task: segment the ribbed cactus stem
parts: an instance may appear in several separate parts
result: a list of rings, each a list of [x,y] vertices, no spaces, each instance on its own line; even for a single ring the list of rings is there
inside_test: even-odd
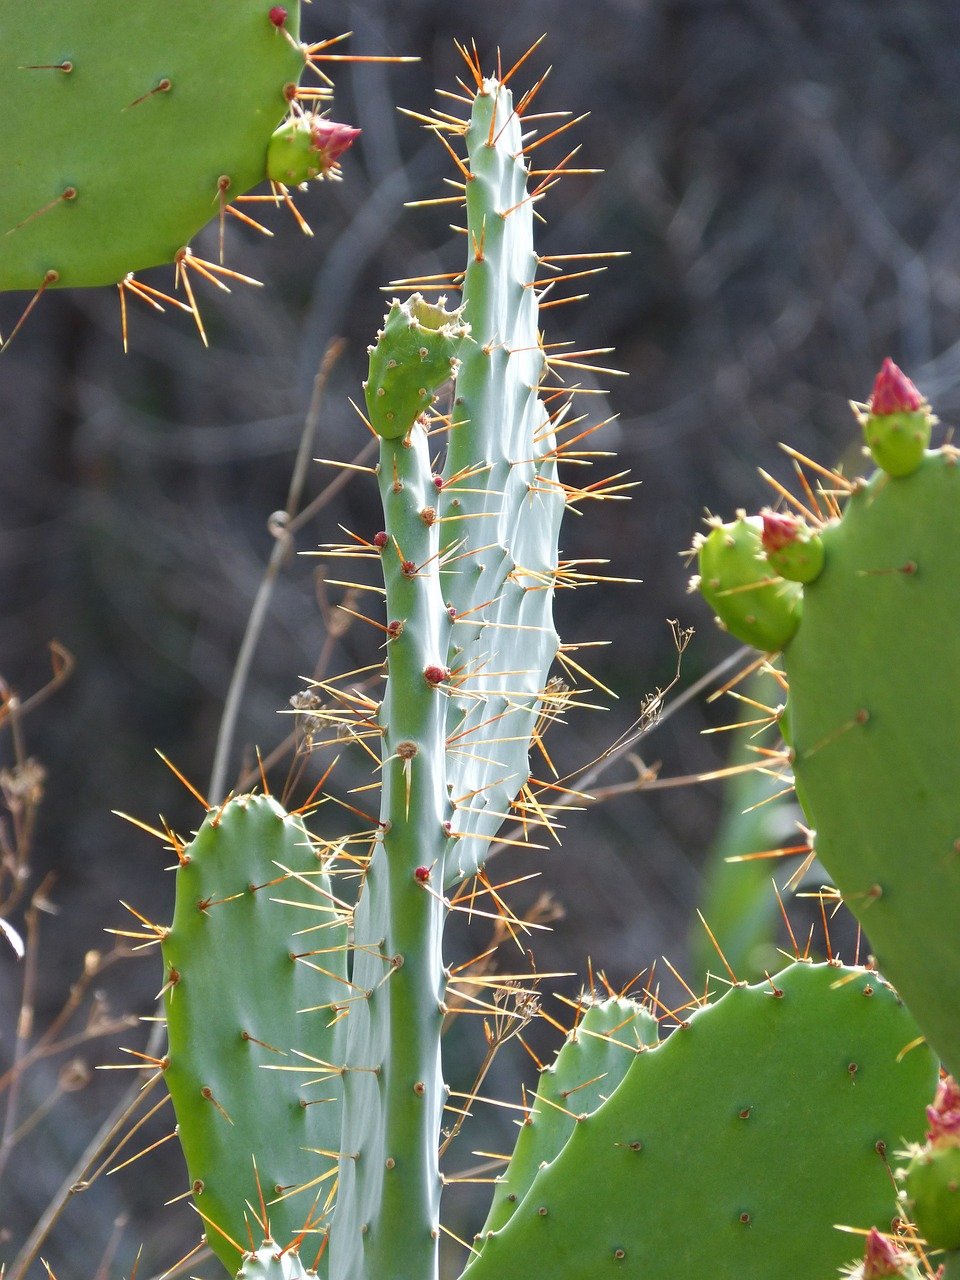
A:
[[[437,1272],[440,1188],[438,1148],[445,1093],[439,1053],[445,989],[441,943],[446,887],[476,872],[529,774],[528,754],[557,640],[552,620],[558,528],[566,497],[557,480],[551,419],[538,394],[545,363],[539,335],[531,203],[521,132],[509,92],[494,81],[481,82],[465,132],[469,259],[461,311],[447,312],[418,296],[393,303],[373,349],[365,395],[370,424],[381,439],[379,481],[386,523],[379,547],[386,589],[388,679],[379,717],[383,767],[380,830],[355,913],[355,956],[344,1075],[344,1124],[339,1184],[331,1237],[331,1280],[435,1279]],[[427,415],[438,392],[455,377],[449,433]],[[448,451],[441,475],[435,474],[431,453]]]
[[[388,641],[388,681],[380,715],[383,736],[381,830],[355,916],[354,1003],[349,1014],[340,1184],[331,1243],[331,1280],[361,1280],[401,1274],[396,1263],[403,1258],[403,1274],[423,1280],[436,1276],[440,1189],[438,1139],[444,1096],[439,1054],[444,984],[440,942],[445,906],[422,869],[439,866],[446,843],[445,699],[442,677],[450,621],[441,597],[437,564],[438,530],[427,514],[435,497],[426,430],[417,424],[403,440],[382,441],[379,483],[390,541],[382,551],[388,619],[403,622],[398,634]]]
[[[470,673],[450,704],[449,731],[459,741],[470,743],[485,725],[487,739],[496,742],[496,767],[463,753],[450,761],[454,795],[474,797],[455,825],[468,837],[453,844],[446,857],[446,880],[452,882],[479,869],[510,805],[529,777],[529,743],[541,706],[541,695],[559,643],[551,614],[558,559],[557,538],[566,498],[558,482],[553,422],[538,393],[547,365],[540,341],[537,281],[539,262],[533,246],[533,194],[528,191],[521,124],[508,89],[488,79],[476,93],[466,140],[471,178],[465,183],[469,258],[463,289],[463,318],[471,326],[471,339],[461,350],[440,504],[448,544],[458,550],[441,572],[445,600],[463,617],[452,632],[449,664]]]

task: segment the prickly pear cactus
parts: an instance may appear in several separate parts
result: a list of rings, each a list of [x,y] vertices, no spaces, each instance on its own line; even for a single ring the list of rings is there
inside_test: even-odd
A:
[[[509,90],[471,65],[477,88],[462,133],[445,117],[443,126],[465,149],[468,262],[462,285],[462,307],[450,313],[421,301],[393,305],[372,353],[366,393],[371,425],[382,438],[378,474],[385,526],[369,546],[379,553],[385,586],[387,683],[377,717],[382,734],[382,793],[379,823],[355,916],[354,990],[364,995],[352,1005],[347,1025],[343,1146],[329,1263],[333,1280],[381,1280],[403,1257],[407,1275],[436,1277],[441,1185],[436,1142],[446,1098],[440,1059],[440,1033],[446,1006],[441,934],[448,907],[443,891],[481,868],[491,843],[530,777],[529,748],[543,707],[548,669],[558,650],[551,603],[558,570],[557,534],[567,495],[558,481],[551,415],[539,395],[547,364],[540,336],[532,221],[522,127]],[[451,413],[428,416],[433,398],[453,375]]]
[[[166,977],[165,1000],[169,1042],[165,1077],[174,1105],[195,1202],[207,1224],[207,1241],[233,1274],[247,1245],[247,1207],[265,1203],[266,1228],[284,1246],[310,1221],[313,1233],[321,1231],[340,1141],[341,1088],[335,1067],[342,1053],[335,1007],[349,995],[346,979],[346,928],[332,904],[330,887],[304,826],[267,796],[243,795],[210,812],[193,841],[181,852],[173,923],[162,943]]]
[[[937,1065],[928,1049],[900,1052],[916,1035],[916,1026],[896,996],[872,971],[797,962],[762,985],[733,987],[714,1003],[692,1013],[659,1047],[637,1054],[617,1090],[594,1112],[580,1121],[557,1157],[540,1171],[507,1224],[487,1239],[464,1273],[471,1280],[586,1280],[618,1270],[631,1277],[709,1276],[716,1280],[788,1275],[793,1280],[825,1280],[850,1257],[850,1238],[835,1225],[888,1228],[898,1209],[887,1158],[922,1126],[923,1108],[936,1083]]]
[[[656,1018],[635,1001],[624,998],[613,998],[588,1004],[581,1020],[568,1036],[553,1064],[541,1073],[535,1097],[521,1127],[509,1165],[498,1181],[485,1225],[475,1243],[480,1249],[486,1236],[504,1227],[529,1189],[541,1167],[555,1159],[579,1122],[611,1095],[625,1075],[637,1053],[658,1043],[659,1025]]]
[[[36,290],[42,286],[80,286],[121,282],[129,272],[172,261],[203,225],[216,215],[220,198],[231,200],[265,179],[270,136],[287,113],[305,59],[296,44],[299,16],[297,0],[283,7],[283,22],[276,24],[280,7],[258,0],[97,0],[94,20],[90,5],[56,0],[0,6],[0,103],[4,122],[1,146],[4,180],[0,187],[0,290]]]
[[[925,451],[932,416],[921,395],[890,361],[878,377],[871,403],[858,409],[878,470],[866,481],[832,477],[825,486],[841,494],[824,496],[822,512],[808,511],[803,541],[822,543],[823,567],[802,589],[802,618],[792,637],[784,637],[782,662],[790,688],[783,726],[799,797],[815,836],[816,851],[847,904],[860,920],[882,971],[899,990],[931,1044],[952,1071],[960,1069],[960,1005],[950,994],[960,980],[960,755],[956,748],[956,726],[960,719],[960,691],[953,654],[960,586],[960,455],[951,445]],[[765,516],[762,542],[782,551],[784,529]],[[724,608],[715,591],[709,598],[722,617]],[[882,469],[893,455],[894,473]]]

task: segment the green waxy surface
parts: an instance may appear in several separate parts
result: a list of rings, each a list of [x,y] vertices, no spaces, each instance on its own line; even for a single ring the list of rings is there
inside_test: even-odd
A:
[[[898,1207],[886,1157],[919,1135],[938,1072],[933,1056],[922,1046],[897,1059],[917,1028],[895,994],[871,971],[797,963],[762,985],[732,988],[713,1005],[696,1012],[658,1048],[638,1055],[614,1095],[579,1124],[558,1157],[540,1173],[505,1228],[488,1239],[466,1270],[472,1280],[593,1280],[606,1274],[636,1277],[710,1277],[714,1280],[758,1280],[762,1277],[825,1280],[851,1257],[851,1238],[835,1225],[888,1229]]]
[[[727,630],[737,638],[766,652],[778,651],[791,639],[799,624],[801,603],[801,589],[799,584],[779,578],[768,564],[762,550],[760,519],[741,515],[732,523],[713,527],[700,544],[698,556],[701,592]]]
[[[795,540],[782,547],[766,551],[766,559],[771,569],[782,577],[792,582],[805,583],[812,581],[822,572],[825,557],[822,540],[819,535],[803,528]]]
[[[960,1146],[935,1145],[929,1145],[914,1156],[906,1170],[904,1184],[910,1214],[921,1235],[932,1248],[960,1249]]]
[[[504,1226],[530,1187],[541,1165],[555,1159],[578,1123],[577,1117],[592,1113],[619,1084],[640,1048],[657,1044],[659,1025],[656,1018],[632,999],[612,998],[590,1005],[561,1048],[554,1063],[541,1073],[535,1097],[520,1130],[510,1163],[496,1185],[492,1205],[477,1245],[487,1234]]]
[[[297,1252],[293,1250],[282,1252],[282,1247],[271,1239],[265,1239],[259,1249],[244,1254],[241,1264],[236,1273],[236,1280],[305,1280],[311,1273],[307,1271]]]
[[[96,5],[72,0],[8,1],[0,6],[0,108],[4,124],[0,141],[0,290],[36,290],[49,272],[58,272],[58,286],[83,286],[119,282],[130,272],[167,262],[219,211],[218,181],[229,177],[226,199],[233,199],[265,179],[267,143],[288,109],[284,89],[297,81],[304,59],[269,19],[268,0],[97,0]],[[286,28],[294,37],[298,31],[299,6],[290,0]]]
[[[277,1198],[331,1170],[332,1156],[317,1153],[340,1150],[340,1078],[324,1065],[338,1062],[340,1027],[332,1027],[336,1002],[345,999],[346,930],[330,908],[330,888],[302,823],[268,797],[248,795],[229,800],[220,811],[212,811],[187,849],[178,872],[174,921],[162,946],[167,985],[165,996],[169,1049],[165,1078],[176,1110],[180,1139],[199,1210],[238,1244],[247,1247],[247,1203],[259,1211],[258,1177],[273,1237],[284,1246],[302,1228],[320,1188],[322,1209],[330,1179],[300,1194]],[[222,1233],[208,1225],[207,1240],[232,1274],[240,1256]]]
[[[914,474],[895,480],[879,471],[845,506],[842,520],[823,530],[827,561],[824,573],[804,590],[803,622],[783,657],[789,684],[790,729],[798,794],[816,835],[816,851],[852,911],[859,917],[882,971],[898,989],[932,1045],[953,1073],[960,1069],[960,888],[960,660],[957,625],[960,608],[960,470],[952,449],[929,454]]]
[[[896,477],[908,476],[920,466],[931,440],[931,416],[927,408],[914,411],[905,411],[887,414],[868,414],[863,421],[864,435],[872,456],[877,465],[890,475]]]
[[[459,367],[458,353],[470,328],[461,322],[459,311],[447,311],[441,306],[426,302],[419,294],[413,294],[405,303],[394,299],[374,346],[370,348],[369,375],[364,388],[369,419],[377,434],[386,439],[400,438],[409,431],[417,417],[429,408],[441,387],[455,375]]]

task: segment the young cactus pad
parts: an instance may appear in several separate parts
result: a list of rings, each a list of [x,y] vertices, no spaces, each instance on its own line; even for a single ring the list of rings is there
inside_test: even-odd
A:
[[[345,998],[346,929],[331,905],[330,886],[302,823],[266,796],[243,795],[210,812],[193,841],[181,852],[174,919],[162,945],[166,974],[165,1001],[169,1043],[165,1080],[172,1096],[195,1202],[207,1222],[207,1241],[233,1275],[241,1259],[237,1247],[248,1248],[248,1203],[257,1213],[262,1191],[269,1232],[285,1246],[311,1217],[316,1240],[331,1179],[316,1181],[331,1165],[330,1153],[340,1150],[340,1079],[327,1065],[339,1060],[340,1025],[332,1025],[336,1001]]]
[[[777,651],[787,643],[795,632],[800,620],[801,590],[799,583],[786,580],[773,571],[762,553],[762,521],[757,517],[749,517],[741,510],[733,522],[726,524],[712,519],[709,534],[697,536],[693,545],[698,555],[700,590],[724,627],[737,638],[764,651]]]
[[[266,157],[271,135],[287,112],[305,58],[295,42],[299,19],[298,0],[285,4],[282,28],[273,21],[268,0],[112,0],[28,0],[0,5],[0,100],[3,122],[0,197],[0,290],[36,290],[44,286],[84,286],[120,282],[131,272],[174,260],[200,228],[216,215],[221,200],[232,200],[267,178]]]
[[[487,1240],[464,1274],[470,1280],[589,1280],[608,1273],[653,1280],[665,1276],[739,1280],[756,1277],[825,1280],[850,1258],[852,1239],[835,1225],[888,1228],[898,1209],[887,1157],[922,1129],[923,1109],[935,1086],[938,1066],[926,1047],[900,1056],[917,1032],[909,1013],[874,971],[797,962],[762,985],[733,987],[716,1002],[694,1012],[657,1048],[639,1053],[613,1096],[580,1122],[556,1159],[540,1171],[507,1225]]]
[[[569,1034],[554,1063],[541,1073],[534,1101],[524,1119],[507,1170],[497,1179],[492,1206],[475,1246],[481,1247],[486,1236],[504,1226],[528,1191],[541,1166],[555,1159],[576,1127],[579,1118],[594,1111],[618,1086],[638,1051],[658,1044],[659,1028],[658,1020],[639,1004],[627,998],[612,998],[588,1004],[582,1018]]]
[[[440,388],[455,376],[459,368],[458,354],[470,327],[462,323],[459,311],[447,312],[443,306],[429,303],[416,292],[405,303],[394,299],[375,344],[369,350],[369,378],[364,384],[365,398],[370,422],[377,434],[388,439],[402,437],[411,429],[417,417],[430,408]]]

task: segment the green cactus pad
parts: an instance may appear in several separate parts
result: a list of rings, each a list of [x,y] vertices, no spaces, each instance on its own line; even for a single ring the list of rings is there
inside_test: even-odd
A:
[[[960,1249],[960,1146],[934,1146],[925,1147],[913,1157],[905,1172],[903,1183],[912,1217],[921,1235],[931,1248]]]
[[[459,367],[458,355],[470,328],[462,322],[460,310],[446,311],[442,306],[429,303],[420,294],[414,294],[405,302],[393,301],[375,345],[370,348],[369,375],[364,388],[369,419],[377,434],[386,439],[400,438],[408,432],[419,415],[429,409],[441,387],[455,375]]]
[[[556,1158],[577,1125],[579,1117],[592,1113],[620,1082],[639,1050],[658,1044],[658,1020],[634,1000],[614,998],[589,1005],[580,1023],[572,1030],[553,1063],[540,1076],[536,1095],[519,1133],[509,1165],[497,1183],[491,1208],[478,1241],[504,1226],[529,1189],[540,1167]]]
[[[896,996],[873,971],[797,963],[761,986],[732,988],[712,1005],[695,1012],[656,1049],[637,1055],[614,1095],[580,1123],[555,1161],[542,1170],[507,1225],[489,1238],[464,1273],[471,1280],[593,1280],[602,1275],[700,1277],[727,1280],[761,1277],[824,1280],[850,1259],[851,1241],[835,1224],[887,1229],[898,1208],[886,1157],[919,1133],[938,1072],[932,1054],[922,1046],[900,1058],[900,1052],[916,1035],[916,1026]]]
[[[130,272],[171,261],[218,211],[221,179],[230,179],[225,198],[233,199],[265,179],[269,138],[287,111],[287,95],[305,62],[285,33],[297,35],[299,6],[290,2],[284,33],[271,23],[266,0],[98,0],[95,6],[64,0],[32,0],[0,5],[0,104],[3,120],[3,181],[0,185],[0,290],[35,290],[45,281],[56,286],[83,286],[119,282]]]
[[[828,560],[823,574],[804,590],[803,622],[783,656],[789,683],[790,730],[798,795],[816,834],[816,850],[849,907],[859,918],[882,970],[901,993],[933,1047],[954,1074],[960,1067],[960,1004],[954,995],[960,981],[960,755],[957,749],[960,697],[955,651],[960,590],[960,469],[954,449],[930,453],[915,473],[895,480],[880,472],[850,496],[841,519],[822,531]]]
[[[212,1225],[206,1230],[209,1243],[232,1274],[241,1258],[227,1237],[247,1248],[247,1203],[259,1212],[258,1176],[273,1237],[285,1244],[301,1230],[319,1192],[321,1209],[332,1179],[315,1182],[335,1166],[330,1153],[339,1152],[341,1082],[330,1064],[338,1060],[339,1026],[331,1027],[336,1002],[345,999],[346,930],[330,907],[330,890],[303,825],[268,797],[246,795],[228,801],[221,810],[211,812],[186,850],[178,872],[174,921],[162,946],[167,982],[165,1000],[170,1050],[165,1076],[177,1115],[179,1133],[197,1206]],[[311,1182],[311,1190],[286,1195]]]
[[[236,1280],[305,1280],[312,1274],[307,1271],[295,1250],[283,1251],[273,1239],[265,1239],[259,1249],[244,1254],[236,1275]]]
[[[799,624],[801,608],[801,586],[778,576],[767,563],[762,548],[760,519],[739,513],[737,519],[731,523],[714,526],[706,536],[698,539],[699,586],[701,592],[727,630],[737,638],[766,652],[779,651],[793,636]]]

